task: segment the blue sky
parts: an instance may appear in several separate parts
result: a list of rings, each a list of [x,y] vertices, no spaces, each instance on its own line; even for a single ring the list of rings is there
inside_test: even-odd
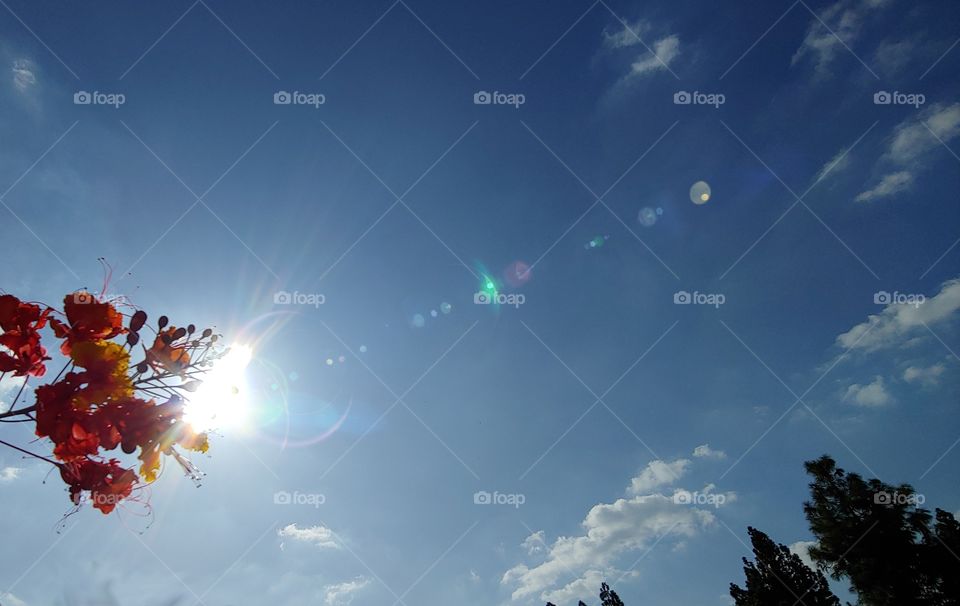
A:
[[[865,0],[773,2],[713,9],[694,2],[449,3],[418,1],[273,5],[250,2],[54,5],[3,0],[0,15],[0,221],[5,245],[0,284],[7,293],[54,303],[76,288],[101,289],[101,256],[116,270],[106,294],[124,296],[150,313],[207,326],[258,344],[249,374],[257,425],[215,437],[199,490],[172,468],[151,488],[151,523],[133,509],[106,517],[88,508],[58,524],[68,505],[62,484],[41,465],[0,452],[0,499],[5,513],[0,598],[12,605],[142,603],[223,606],[271,600],[274,604],[539,604],[595,600],[600,580],[610,580],[627,604],[727,604],[727,583],[740,580],[748,523],[799,549],[811,539],[800,508],[807,491],[802,462],[830,452],[844,468],[891,482],[912,482],[930,506],[959,511],[958,318],[960,307],[960,127],[958,9],[950,3]],[[475,295],[489,276],[514,305],[475,304]],[[707,201],[690,199],[697,182],[710,184]],[[4,430],[10,440],[27,445],[28,430]],[[533,269],[520,279],[507,270],[518,261]]]

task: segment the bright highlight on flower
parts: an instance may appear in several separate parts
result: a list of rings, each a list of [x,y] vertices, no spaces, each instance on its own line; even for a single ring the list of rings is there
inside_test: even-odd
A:
[[[228,353],[216,361],[195,392],[185,396],[184,419],[197,433],[215,429],[242,428],[249,416],[249,402],[247,398],[248,391],[245,379],[245,371],[252,357],[252,348],[245,345],[235,345],[230,347]]]

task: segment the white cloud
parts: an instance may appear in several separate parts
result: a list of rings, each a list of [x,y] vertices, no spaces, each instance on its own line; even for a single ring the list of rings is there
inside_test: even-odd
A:
[[[945,372],[946,368],[943,363],[938,363],[928,367],[911,366],[906,368],[903,374],[903,379],[909,383],[918,382],[925,385],[933,385],[939,382],[940,376]]]
[[[849,386],[844,397],[844,401],[852,401],[854,404],[865,407],[876,407],[883,406],[891,402],[892,398],[886,389],[883,377],[878,375],[870,384],[854,384]]]
[[[789,550],[800,558],[806,565],[812,569],[816,570],[816,565],[809,556],[809,549],[817,545],[817,541],[798,541],[788,546]]]
[[[9,466],[0,468],[0,484],[10,483],[19,478],[21,473],[23,470],[20,468]]]
[[[837,337],[838,345],[853,350],[871,351],[894,346],[902,346],[919,331],[925,330],[924,325],[932,327],[949,319],[960,307],[960,277],[948,281],[943,284],[939,293],[917,306],[905,304],[892,303],[886,306],[880,313],[868,316],[867,321],[859,324]]]
[[[848,148],[843,148],[836,155],[823,165],[814,178],[814,182],[818,182],[828,176],[837,174],[847,168],[850,163],[850,156]]]
[[[28,606],[27,602],[24,601],[11,593],[4,593],[0,595],[0,604],[3,604],[5,606]]]
[[[887,150],[883,156],[883,162],[894,168],[886,172],[877,185],[857,196],[856,201],[867,201],[901,192],[911,185],[917,172],[923,168],[921,161],[923,156],[960,135],[960,102],[947,106],[937,104],[933,105],[914,118],[908,119],[896,126]]]
[[[630,49],[639,52],[631,64],[630,71],[623,77],[624,81],[643,76],[650,75],[662,70],[668,70],[670,65],[680,55],[680,41],[679,36],[672,34],[667,34],[657,37],[651,32],[655,29],[650,23],[643,20],[639,20],[632,24],[624,24],[620,29],[613,33],[604,32],[604,46],[611,50]],[[649,39],[655,39],[651,44],[647,44]]]
[[[646,34],[652,29],[649,23],[641,19],[632,24],[624,24],[622,28],[611,34],[605,31],[604,34],[604,43],[608,48],[615,49],[628,47],[640,44],[642,36]]]
[[[609,575],[619,557],[627,553],[648,549],[659,539],[666,535],[670,538],[693,537],[716,521],[712,513],[695,507],[676,503],[672,497],[659,494],[617,500],[609,504],[598,504],[590,510],[581,524],[584,534],[570,537],[559,537],[549,548],[544,562],[531,568],[521,563],[505,572],[500,584],[516,586],[511,596],[516,601],[539,595],[541,601],[550,599],[551,591],[557,584],[573,577],[589,584],[598,571]],[[570,591],[582,587],[574,580]]]
[[[639,57],[631,65],[631,70],[627,77],[636,77],[646,75],[661,70],[666,70],[673,61],[679,54],[679,37],[676,35],[671,35],[655,41],[652,48],[653,53],[647,52]]]
[[[546,547],[545,533],[541,530],[532,534],[525,539],[521,545],[530,556],[535,555],[543,552]]]
[[[469,572],[469,577],[471,581],[472,582],[477,583],[481,581],[481,578],[475,570],[471,569]]]
[[[10,375],[0,378],[0,407],[5,408],[9,408],[13,398],[18,392],[25,381],[27,377],[15,377]],[[26,388],[21,396],[21,402],[25,395],[30,396]],[[0,346],[0,350],[6,349],[9,353],[9,349]]]
[[[295,524],[289,524],[278,531],[278,536],[294,540],[313,544],[322,548],[331,548],[338,549],[339,545],[336,541],[333,533],[330,529],[323,526],[315,526],[300,528]]]
[[[659,487],[670,485],[678,481],[680,477],[684,475],[691,462],[687,459],[678,459],[671,462],[667,462],[660,460],[651,461],[646,468],[641,471],[639,475],[633,478],[630,485],[627,489],[629,493],[634,495],[647,494]]]
[[[898,171],[884,176],[879,183],[872,188],[861,193],[856,196],[855,201],[860,202],[866,202],[878,198],[890,196],[905,190],[911,185],[914,179],[913,175],[908,171]]]
[[[548,601],[556,603],[574,602],[588,595],[595,595],[601,582],[625,575],[617,566],[626,554],[649,550],[660,541],[678,543],[698,535],[715,522],[714,514],[706,508],[700,508],[697,501],[677,499],[671,494],[649,493],[659,487],[673,484],[686,473],[692,461],[680,459],[670,462],[656,460],[649,463],[632,481],[628,491],[635,496],[593,506],[581,522],[582,534],[558,537],[552,544],[548,544],[543,530],[532,534],[521,544],[529,556],[537,555],[539,564],[518,563],[501,576],[501,584],[513,588],[512,599]],[[716,496],[713,484],[702,489],[701,494]],[[727,503],[736,499],[735,493],[724,493]]]
[[[541,601],[557,604],[566,604],[579,603],[584,597],[598,594],[601,583],[609,581],[609,571],[588,570],[579,578],[556,590],[544,592],[540,597]]]
[[[894,135],[886,156],[895,163],[907,164],[915,160],[924,153],[939,146],[938,138],[946,143],[960,134],[960,103],[955,103],[949,106],[934,105],[925,111],[916,119],[904,121],[896,127]]]
[[[887,4],[889,0],[840,0],[819,14],[819,18],[813,18],[808,28],[805,38],[791,60],[791,64],[795,65],[809,55],[814,62],[817,75],[828,75],[830,65],[839,54],[849,52],[846,47],[851,48],[860,36],[863,24],[870,12]]]
[[[356,579],[336,584],[330,585],[324,587],[324,603],[329,606],[347,606],[352,603],[356,593],[367,586],[370,580],[359,577]]]
[[[693,457],[702,458],[725,459],[727,455],[724,451],[712,449],[708,444],[703,444],[695,448],[693,452]]]
[[[33,65],[29,60],[23,59],[17,59],[12,63],[13,81],[14,86],[20,93],[25,93],[36,84],[37,80],[33,70]]]
[[[878,47],[874,55],[874,59],[873,63],[879,67],[881,71],[889,74],[893,74],[902,70],[909,62],[912,57],[916,56],[916,44],[911,40],[903,40],[899,41],[883,41]]]

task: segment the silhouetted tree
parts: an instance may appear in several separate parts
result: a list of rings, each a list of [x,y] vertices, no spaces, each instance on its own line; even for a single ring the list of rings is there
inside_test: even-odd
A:
[[[951,606],[960,604],[960,527],[952,514],[938,509],[933,528],[930,512],[917,506],[923,501],[910,485],[891,486],[876,479],[864,480],[858,474],[848,473],[837,467],[833,459],[825,455],[818,460],[805,462],[806,471],[812,476],[811,500],[804,504],[804,511],[818,544],[810,549],[811,558],[826,569],[835,580],[847,578],[863,606]]]
[[[600,595],[602,606],[625,606],[618,596],[606,583],[602,583]]]
[[[777,544],[764,533],[749,526],[748,531],[751,540],[755,561],[754,563],[743,557],[744,571],[746,578],[745,589],[731,582],[730,593],[737,606],[840,606],[840,601],[831,591],[825,577],[818,571],[812,570],[795,554],[782,544]]]
[[[616,593],[611,589],[607,583],[602,583],[600,595],[602,606],[624,606],[624,604]],[[579,601],[577,606],[587,606],[584,602]],[[556,606],[549,602],[548,602],[546,606]]]

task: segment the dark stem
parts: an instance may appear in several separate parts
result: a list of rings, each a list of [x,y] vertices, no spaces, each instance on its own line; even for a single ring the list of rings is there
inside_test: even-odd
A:
[[[41,456],[9,443],[2,440],[0,440],[0,444],[7,446],[22,453],[35,458],[42,460],[58,467],[62,464],[42,456]]]

